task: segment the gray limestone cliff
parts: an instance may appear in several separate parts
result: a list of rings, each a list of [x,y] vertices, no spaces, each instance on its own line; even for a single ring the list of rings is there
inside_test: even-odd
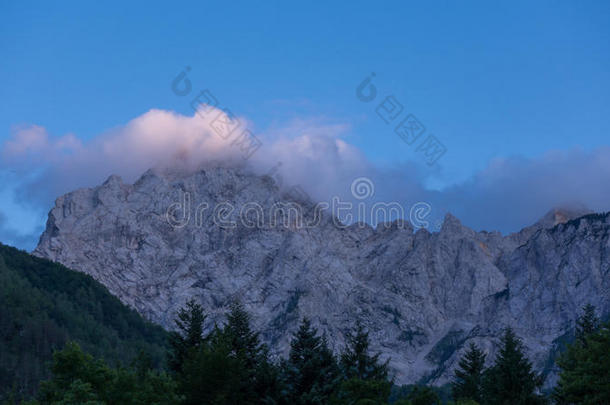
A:
[[[388,226],[339,226],[327,214],[314,226],[298,226],[296,218],[289,217],[284,224],[258,223],[253,215],[258,206],[268,214],[273,206],[292,200],[278,189],[269,177],[254,176],[238,170],[215,168],[187,174],[147,172],[131,186],[113,175],[100,187],[78,190],[58,198],[49,215],[47,226],[34,253],[91,275],[109,288],[112,293],[150,319],[170,329],[176,311],[192,296],[201,302],[214,320],[221,320],[229,302],[240,299],[252,314],[256,326],[276,354],[287,353],[290,336],[305,315],[327,334],[332,346],[341,349],[346,331],[359,319],[368,327],[375,349],[390,358],[398,383],[423,381],[439,385],[447,382],[465,346],[472,341],[485,348],[492,360],[502,328],[510,324],[524,341],[533,363],[553,379],[553,356],[560,342],[568,335],[582,306],[590,302],[606,315],[610,310],[610,215],[553,211],[538,223],[512,235],[474,231],[462,225],[458,219],[448,214],[439,232],[415,231],[408,223],[395,222]],[[319,219],[307,209],[308,220]]]

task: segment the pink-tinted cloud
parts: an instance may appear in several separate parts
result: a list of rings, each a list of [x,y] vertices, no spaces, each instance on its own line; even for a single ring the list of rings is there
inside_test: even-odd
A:
[[[381,170],[370,163],[361,151],[349,142],[349,126],[318,119],[300,119],[256,133],[261,145],[248,159],[244,159],[244,144],[236,141],[242,131],[253,124],[240,117],[240,128],[231,136],[221,136],[215,129],[214,118],[226,118],[220,110],[209,109],[187,116],[168,111],[152,110],[111,131],[102,134],[85,143],[71,134],[58,137],[50,136],[43,127],[33,126],[18,128],[0,150],[3,167],[17,170],[22,179],[19,198],[48,208],[55,197],[79,187],[98,185],[111,174],[118,174],[128,181],[133,181],[149,168],[179,165],[188,169],[211,164],[233,165],[248,168],[260,174],[274,172],[284,186],[299,185],[316,200],[329,200],[334,194],[349,200],[351,182],[356,178],[366,176],[374,181],[376,193],[368,202],[383,201],[397,201],[407,208],[417,201],[429,201],[438,216],[450,211],[475,229],[515,230],[531,223],[555,206],[581,204],[598,211],[610,210],[610,147],[602,147],[592,151],[579,150],[551,151],[538,158],[497,158],[466,182],[438,191],[429,191],[423,185],[425,180],[417,163],[407,162],[392,170]]]

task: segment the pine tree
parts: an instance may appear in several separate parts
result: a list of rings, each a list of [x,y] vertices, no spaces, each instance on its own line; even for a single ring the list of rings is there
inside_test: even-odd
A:
[[[248,394],[243,392],[240,388],[243,381],[247,380],[247,376],[238,358],[232,354],[232,344],[220,328],[216,327],[208,336],[205,344],[203,344],[187,358],[184,361],[179,380],[181,394],[184,396],[183,405],[216,404],[235,404],[248,403]]]
[[[422,386],[416,385],[411,392],[407,395],[406,399],[409,405],[440,405],[441,403],[440,399],[438,395],[434,390],[429,387],[424,385]]]
[[[595,332],[599,329],[599,320],[595,314],[596,310],[594,305],[588,304],[583,307],[583,315],[577,320],[576,325],[576,338],[582,346],[586,345],[586,337],[591,334]]]
[[[470,399],[481,403],[482,380],[486,355],[472,342],[467,351],[458,363],[458,368],[455,372],[455,378],[452,384],[452,394],[455,401],[461,400]]]
[[[325,339],[319,336],[317,330],[311,326],[311,322],[305,317],[291,342],[291,348],[288,358],[282,365],[284,379],[288,392],[287,399],[289,403],[300,405],[327,404],[329,399],[339,382],[339,371],[336,360]]]
[[[185,360],[191,353],[199,348],[204,342],[203,330],[206,317],[200,304],[193,300],[189,300],[184,307],[179,310],[178,317],[175,321],[178,331],[170,333],[170,343],[171,349],[168,361],[169,367],[173,372],[180,373]]]
[[[177,323],[180,333],[173,334],[171,359],[181,393],[185,397],[184,404],[255,404],[276,403],[281,391],[278,367],[269,361],[267,347],[260,343],[259,335],[250,326],[250,316],[239,302],[231,305],[226,324],[221,328],[215,325],[211,333],[204,337],[202,333],[205,318],[200,306],[191,301],[180,311]]]
[[[557,362],[561,370],[558,383],[555,389],[554,398],[557,404],[589,404],[593,405],[610,403],[610,323],[601,327],[596,326],[597,331],[583,335],[581,340],[575,341],[560,357]]]
[[[247,369],[254,370],[262,360],[266,351],[265,347],[260,343],[259,334],[252,330],[250,323],[251,321],[250,316],[241,303],[235,302],[230,306],[230,311],[227,315],[227,322],[223,331],[230,345],[233,355],[242,361]]]
[[[347,334],[347,345],[341,356],[340,362],[342,371],[346,378],[357,378],[363,380],[386,380],[388,377],[388,361],[382,363],[379,359],[380,354],[378,353],[371,355],[369,352],[370,341],[368,332],[366,332],[362,324],[358,321],[354,331]]]
[[[280,376],[276,366],[269,361],[268,347],[260,342],[259,334],[251,329],[251,318],[241,303],[236,302],[231,305],[230,311],[227,317],[227,322],[222,332],[229,345],[232,356],[240,363],[242,379],[234,389],[239,389],[248,400],[252,401],[256,398],[257,404],[278,397],[280,389]]]
[[[347,345],[341,355],[340,364],[342,375],[344,380],[333,397],[332,402],[337,404],[358,403],[366,401],[377,404],[386,403],[390,393],[392,382],[388,380],[388,368],[389,360],[382,363],[379,358],[379,353],[371,355],[369,335],[361,323],[357,322],[355,330],[347,334]]]
[[[498,405],[530,405],[545,404],[545,399],[537,393],[543,382],[541,377],[532,371],[532,365],[525,356],[523,344],[511,328],[507,328],[501,340],[501,348],[493,366],[484,373],[483,384],[483,404]]]
[[[567,396],[575,396],[568,393],[574,390],[567,386],[575,384],[571,376],[574,374],[579,362],[578,358],[583,356],[581,352],[587,348],[588,337],[594,333],[599,329],[599,320],[595,314],[595,306],[588,304],[583,307],[583,314],[576,320],[575,333],[575,340],[560,356],[557,360],[557,365],[561,368],[560,378],[553,392],[553,397],[557,404],[562,404],[567,403]]]

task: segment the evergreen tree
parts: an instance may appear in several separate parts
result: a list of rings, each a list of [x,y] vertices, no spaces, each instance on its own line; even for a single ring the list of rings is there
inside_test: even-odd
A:
[[[388,361],[382,363],[379,359],[380,353],[370,355],[370,345],[369,334],[365,330],[362,324],[358,321],[354,330],[346,335],[347,344],[340,358],[340,365],[343,381],[332,399],[332,403],[341,404],[354,404],[366,401],[371,404],[386,404],[390,394],[392,382],[388,380]]]
[[[482,379],[486,355],[472,342],[467,351],[458,363],[458,368],[455,372],[455,378],[452,384],[452,393],[454,400],[463,400],[470,399],[479,402],[481,401]]]
[[[256,383],[255,389],[257,398],[261,399],[258,403],[271,405],[284,404],[285,400],[286,388],[282,379],[281,369],[278,365],[267,358],[264,362],[260,364],[257,370]]]
[[[203,330],[206,317],[202,306],[192,299],[187,302],[185,307],[181,308],[178,313],[178,317],[175,322],[178,331],[171,333],[169,338],[171,349],[168,360],[169,369],[178,374],[182,371],[182,366],[187,358],[201,346],[204,342]]]
[[[184,397],[183,405],[215,404],[216,405],[249,403],[250,398],[240,388],[243,381],[248,378],[238,358],[233,355],[231,343],[221,329],[216,326],[202,345],[188,357],[184,361],[179,380],[180,391]]]
[[[483,403],[491,405],[532,405],[543,404],[547,402],[537,392],[542,385],[544,379],[532,371],[532,365],[525,356],[522,342],[514,333],[511,328],[507,328],[501,340],[501,348],[493,366],[484,373],[483,384]]]
[[[363,380],[355,378],[342,381],[338,388],[329,401],[329,405],[384,405],[388,404],[388,400],[391,390],[391,383],[384,380]]]
[[[193,340],[199,343],[191,347],[187,343],[176,346],[180,348],[186,347],[188,356],[182,357],[181,372],[178,376],[180,391],[185,397],[184,404],[259,404],[276,403],[281,394],[279,371],[275,365],[269,361],[267,347],[260,343],[259,335],[250,326],[250,316],[241,304],[235,303],[231,305],[226,324],[221,328],[215,326],[212,332],[204,338]],[[201,335],[195,332],[200,329],[202,316],[194,317],[193,312],[200,314],[200,309],[191,307],[181,319],[186,331],[195,330],[191,335],[196,337]],[[190,336],[187,332],[182,334],[186,336]],[[191,322],[193,318],[198,322]]]
[[[593,405],[610,403],[610,323],[596,331],[582,336],[584,340],[578,340],[567,349],[560,357],[557,362],[561,370],[559,382],[553,394],[557,404],[582,404]]]
[[[237,302],[232,304],[223,332],[224,337],[228,343],[233,357],[240,363],[242,378],[239,385],[235,386],[234,389],[239,389],[250,402],[256,399],[256,403],[265,403],[273,400],[279,396],[280,388],[280,376],[276,366],[269,361],[268,347],[260,342],[259,334],[251,329],[251,317],[241,303]]]
[[[575,340],[561,355],[557,360],[557,365],[561,368],[560,378],[553,392],[553,397],[558,404],[568,403],[566,398],[570,389],[564,385],[569,384],[573,384],[569,376],[574,375],[574,371],[578,366],[578,358],[583,350],[587,348],[587,338],[599,329],[599,320],[595,313],[595,307],[588,303],[583,309],[583,314],[576,320],[575,333]]]
[[[246,311],[242,304],[236,302],[231,305],[230,311],[227,315],[227,322],[223,330],[231,349],[233,355],[241,361],[248,370],[254,370],[265,357],[266,351],[266,347],[260,343],[259,334],[252,330],[250,323],[250,316]]]
[[[346,378],[357,378],[363,380],[386,380],[388,377],[388,361],[381,363],[379,359],[380,354],[378,353],[371,355],[369,352],[370,341],[368,332],[366,332],[362,324],[358,321],[354,331],[347,334],[347,345],[341,356],[340,364],[342,371]]]
[[[586,340],[587,336],[595,332],[599,329],[599,320],[595,313],[595,306],[588,304],[583,307],[583,314],[576,322],[576,338],[582,346],[586,345]]]
[[[440,399],[438,395],[434,390],[427,386],[415,385],[404,400],[399,401],[399,405],[440,405],[441,403]]]
[[[288,358],[282,365],[283,375],[287,390],[287,399],[290,404],[304,405],[327,404],[329,399],[339,382],[339,370],[336,360],[325,339],[319,336],[316,329],[311,326],[311,322],[305,317],[291,342],[291,348]]]

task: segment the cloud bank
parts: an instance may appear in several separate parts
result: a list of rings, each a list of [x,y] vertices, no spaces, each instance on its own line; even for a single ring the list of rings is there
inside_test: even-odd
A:
[[[438,216],[450,211],[466,224],[476,229],[514,231],[532,223],[553,207],[580,204],[596,211],[610,210],[610,147],[601,147],[592,151],[579,150],[551,151],[540,157],[528,159],[519,157],[495,159],[468,181],[439,191],[427,190],[424,184],[426,175],[416,163],[408,162],[391,170],[377,168],[367,160],[362,151],[348,142],[349,125],[329,123],[319,120],[296,120],[283,126],[260,132],[253,139],[245,129],[253,125],[244,118],[229,119],[222,111],[207,107],[190,117],[163,110],[151,110],[122,126],[101,134],[86,143],[74,135],[52,136],[42,127],[33,125],[14,129],[11,138],[0,147],[1,169],[15,171],[19,180],[17,198],[22,204],[47,211],[56,197],[80,187],[90,187],[101,183],[111,174],[118,174],[131,183],[150,167],[181,166],[188,168],[217,164],[246,167],[260,174],[271,174],[285,186],[298,185],[314,199],[327,201],[334,195],[350,201],[350,185],[355,178],[368,177],[375,185],[375,193],[367,203],[397,201],[407,208],[419,201],[427,201]],[[229,134],[231,127],[239,122],[239,127]]]

